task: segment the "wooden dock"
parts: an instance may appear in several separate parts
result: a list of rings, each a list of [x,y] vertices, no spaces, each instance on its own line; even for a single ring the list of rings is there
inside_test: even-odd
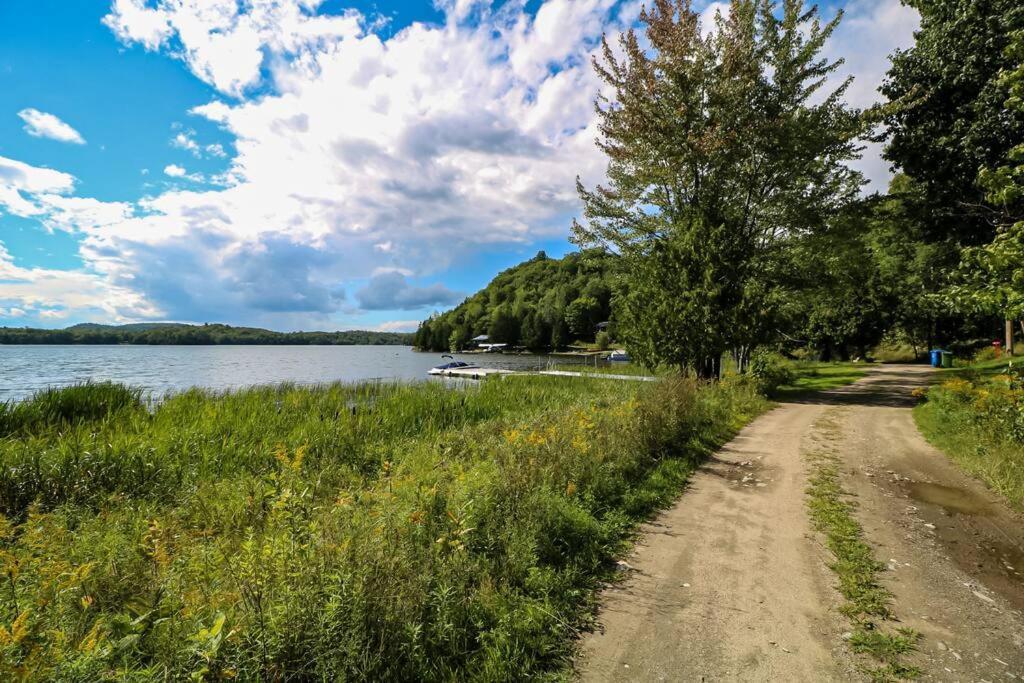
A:
[[[489,376],[521,374],[511,370],[490,368],[469,367],[471,368],[456,368],[448,369],[438,372],[431,372],[431,376],[441,376],[471,379],[482,379]]]
[[[507,369],[473,367],[469,368],[455,368],[429,373],[433,376],[440,376],[479,380],[491,376],[554,376],[636,381],[656,381],[657,377],[640,375],[628,375],[604,373],[592,373],[573,371],[552,370],[534,371],[516,371]]]
[[[561,376],[580,377],[602,379],[610,379],[632,381],[656,381],[658,378],[654,376],[638,375],[626,375],[606,373],[589,373],[570,371],[548,370],[530,374],[535,374],[553,376]]]

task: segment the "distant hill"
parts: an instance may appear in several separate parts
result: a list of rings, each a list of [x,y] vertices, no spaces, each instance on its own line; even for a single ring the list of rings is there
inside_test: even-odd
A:
[[[550,259],[542,252],[532,259],[500,273],[484,288],[450,311],[432,317],[422,323],[415,335],[414,344],[419,349],[437,351],[461,350],[471,344],[471,340],[478,335],[487,335],[491,343],[502,343],[539,350],[563,347],[575,340],[594,341],[598,323],[610,320],[615,257],[599,251],[590,251],[583,253],[571,253],[560,259]]]
[[[83,323],[59,330],[0,327],[0,344],[123,344],[158,345],[411,345],[413,334],[367,331],[311,332],[277,332],[259,328],[237,327],[220,324],[194,325],[174,323],[140,323],[121,325],[110,325]]]

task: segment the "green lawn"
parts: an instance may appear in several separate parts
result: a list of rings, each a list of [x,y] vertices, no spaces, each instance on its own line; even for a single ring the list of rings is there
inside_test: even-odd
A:
[[[793,368],[797,377],[791,382],[780,387],[774,392],[776,397],[783,398],[791,397],[811,392],[827,390],[851,384],[866,375],[870,366],[863,363],[845,362],[819,362],[803,361],[794,364]]]

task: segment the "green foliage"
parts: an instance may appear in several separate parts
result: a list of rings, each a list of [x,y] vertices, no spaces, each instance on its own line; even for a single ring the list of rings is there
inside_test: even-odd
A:
[[[490,381],[463,392],[429,384],[259,388],[230,393],[192,391],[169,398],[150,412],[127,404],[117,411],[99,390],[49,395],[40,403],[63,406],[57,420],[0,439],[0,676],[6,680],[513,680],[543,678],[562,668],[572,651],[572,635],[585,622],[599,586],[639,520],[674,498],[699,459],[766,406],[749,388],[677,381],[648,385],[588,379],[522,377],[515,381]]]
[[[889,99],[884,118],[891,136],[885,155],[919,185],[920,195],[914,198],[915,211],[929,240],[978,245],[990,241],[993,235],[992,204],[986,202],[985,191],[976,182],[980,168],[994,168],[1003,162],[1009,150],[1024,138],[1024,112],[1005,108],[1006,93],[999,74],[1019,67],[1019,58],[1006,50],[1014,31],[1024,30],[1024,6],[1017,0],[917,0],[911,3],[921,14],[921,27],[915,34],[915,46],[896,53],[881,92]]]
[[[610,319],[617,258],[600,252],[569,253],[561,259],[550,259],[542,252],[532,259],[500,273],[484,288],[452,310],[423,321],[415,335],[414,344],[419,350],[448,351],[453,330],[466,329],[469,339],[481,334],[489,335],[489,342],[521,345],[533,351],[564,347],[575,339],[591,342],[595,337],[597,323]]]
[[[595,343],[599,350],[604,351],[610,349],[611,341],[610,334],[606,331],[603,330],[598,332],[595,338]]]
[[[765,349],[758,349],[751,355],[749,374],[753,379],[759,392],[763,394],[770,394],[776,391],[779,387],[793,383],[797,377],[791,363],[779,354]]]
[[[61,330],[52,330],[28,328],[0,328],[0,344],[130,344],[153,345],[396,345],[411,345],[412,334],[369,331],[314,332],[298,332],[282,333],[258,328],[236,327],[221,324],[191,325],[173,323],[143,323],[119,326],[88,324],[77,325]]]
[[[773,336],[785,281],[779,267],[788,242],[816,228],[857,193],[858,178],[843,162],[856,156],[854,140],[863,129],[858,114],[842,105],[846,84],[832,92],[818,92],[837,65],[819,56],[838,19],[823,24],[800,0],[785,0],[779,12],[773,3],[735,0],[708,39],[689,3],[659,0],[640,14],[650,48],[632,31],[626,33],[617,52],[607,43],[596,69],[615,97],[599,100],[602,136],[598,144],[608,157],[608,186],[591,191],[580,187],[587,224],[574,224],[574,240],[581,245],[602,247],[623,256],[628,288],[616,305],[619,329],[631,354],[645,364],[695,368],[703,376],[717,375],[720,354],[729,347],[751,347]]]
[[[983,168],[979,175],[979,183],[987,192],[987,200],[1000,209],[1007,221],[988,245],[964,249],[959,273],[961,279],[950,291],[957,305],[961,310],[992,313],[1013,320],[1024,319],[1024,142],[1009,150],[1007,157],[1009,164],[993,169]],[[1005,52],[1012,66],[1002,73],[999,81],[1008,95],[1005,105],[1008,114],[1015,114],[1024,120],[1024,27],[1015,33]]]

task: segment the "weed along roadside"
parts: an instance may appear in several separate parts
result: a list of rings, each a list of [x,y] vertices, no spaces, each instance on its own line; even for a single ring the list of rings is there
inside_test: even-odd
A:
[[[676,497],[695,463],[768,406],[746,383],[668,379],[647,385],[580,378],[523,377],[514,382],[485,381],[475,390],[460,392],[429,385],[392,385],[259,388],[229,393],[191,391],[169,398],[149,413],[132,393],[114,385],[91,385],[50,392],[3,411],[0,547],[6,586],[0,593],[2,677],[47,680],[309,679],[410,680],[524,678],[562,670],[572,650],[573,635],[586,621],[595,591],[639,521]]]
[[[855,517],[856,504],[842,487],[839,472],[841,460],[834,445],[839,436],[834,415],[825,414],[813,427],[822,438],[805,455],[811,468],[807,493],[807,504],[815,529],[824,536],[826,545],[834,560],[830,566],[838,578],[838,587],[844,601],[839,611],[850,620],[851,628],[847,640],[853,652],[864,656],[868,663],[862,664],[864,672],[874,681],[896,681],[920,677],[920,669],[905,661],[906,655],[914,651],[921,635],[912,629],[900,626],[892,605],[892,595],[878,580],[886,565],[874,558],[874,552],[865,540],[863,529]]]

